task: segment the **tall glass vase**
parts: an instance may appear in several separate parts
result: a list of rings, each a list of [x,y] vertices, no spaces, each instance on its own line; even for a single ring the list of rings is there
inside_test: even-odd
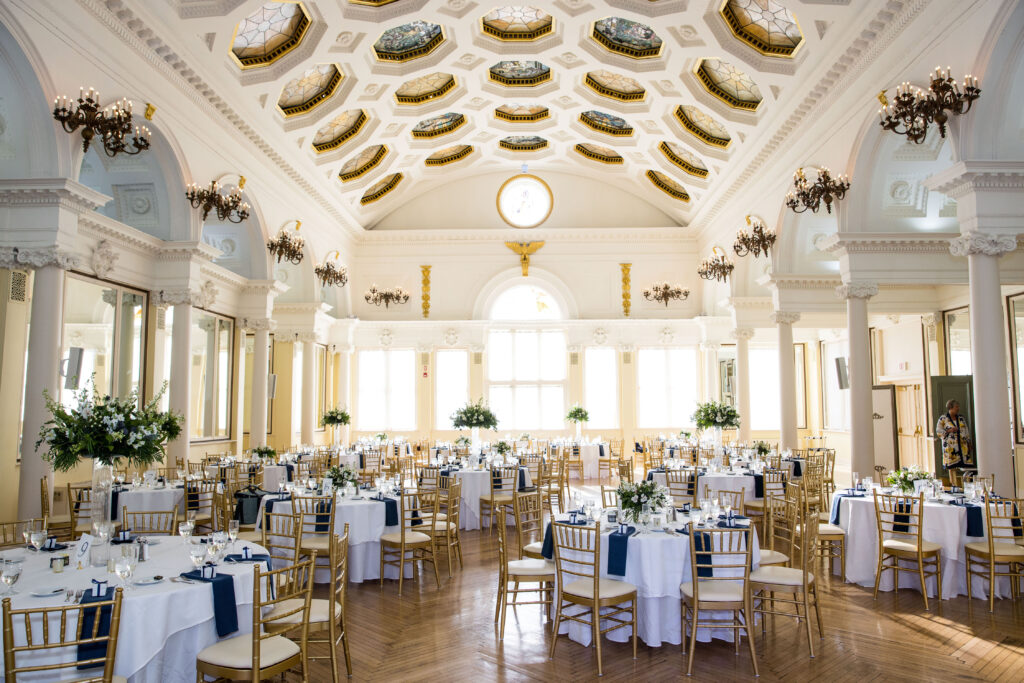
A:
[[[714,448],[716,455],[721,450],[723,442],[723,428],[719,426],[712,427],[712,444]]]
[[[479,454],[481,451],[480,428],[476,426],[471,427],[471,453]]]
[[[114,482],[114,469],[112,465],[105,464],[98,459],[94,458],[93,463],[91,500],[91,521],[93,525],[113,522],[112,509],[112,490]]]
[[[576,428],[576,439],[577,443],[582,442],[582,422],[576,420],[575,424]]]

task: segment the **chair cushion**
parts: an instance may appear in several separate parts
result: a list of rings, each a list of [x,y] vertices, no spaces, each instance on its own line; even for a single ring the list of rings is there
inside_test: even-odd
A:
[[[777,566],[765,566],[753,571],[750,575],[750,579],[751,583],[759,583],[789,586],[803,586],[803,573],[801,569]],[[813,574],[808,574],[808,582],[813,582],[814,578]]]
[[[549,576],[554,578],[555,566],[551,561],[535,559],[524,559],[508,561],[508,575],[535,576]]]
[[[759,511],[764,509],[764,500],[750,500],[744,502],[744,508],[747,510],[753,509]]]
[[[249,670],[252,665],[252,632],[219,641],[203,649],[197,656],[198,661],[226,668]],[[264,668],[280,663],[301,652],[299,645],[282,636],[273,636],[260,642],[260,667]]]
[[[623,597],[636,593],[637,588],[632,584],[623,581],[601,578],[599,582],[598,590],[600,599]],[[593,598],[593,581],[589,579],[579,579],[568,583],[563,588],[563,593],[579,597]]]
[[[304,534],[301,540],[301,545],[303,549],[314,549],[320,551],[325,551],[329,550],[330,544],[330,538],[326,535],[306,535]]]
[[[997,557],[1013,557],[1019,560],[1024,559],[1024,546],[1003,542],[994,542],[994,549]],[[977,554],[989,555],[989,547],[987,542],[973,542],[965,544],[965,548]]]
[[[845,537],[845,531],[840,526],[829,523],[819,523],[818,530],[819,536],[841,536]]]
[[[829,522],[831,518],[830,512],[824,511],[826,512],[819,512],[819,521],[824,524]]]
[[[786,564],[789,560],[788,556],[778,551],[767,549],[760,549],[759,565],[762,566]]]
[[[543,547],[543,541],[536,541],[523,546],[523,551],[526,553],[531,553],[538,556],[542,553]]]
[[[429,523],[430,519],[435,519],[438,521],[442,521],[447,520],[447,513],[439,513],[435,515],[432,513],[421,513],[420,517],[425,523]]]
[[[883,548],[889,551],[905,553],[916,553],[917,549],[916,544],[912,542],[898,539],[883,539]],[[923,553],[931,553],[938,552],[941,548],[940,544],[921,539]]]
[[[448,522],[445,520],[436,520],[431,525],[430,520],[426,520],[426,523],[433,532],[442,534],[447,531],[456,532],[457,528],[454,522]]]
[[[310,602],[309,623],[327,622],[329,618],[329,601],[324,599],[312,599]],[[288,612],[302,606],[302,599],[294,598],[277,603],[272,610],[265,615],[265,619],[273,619],[274,615]],[[302,624],[302,612],[300,611],[272,622],[274,624]],[[340,613],[342,606],[339,602],[336,613]]]
[[[240,531],[237,537],[238,540],[256,543],[262,543],[262,532],[258,531]]]
[[[703,602],[740,602],[744,600],[743,584],[716,580],[700,580],[699,584],[701,593],[699,598]],[[682,583],[679,588],[686,598],[694,598],[692,581]]]
[[[405,544],[427,543],[431,540],[427,534],[415,531],[407,531],[405,534]],[[399,545],[402,541],[400,532],[381,534],[380,541]]]
[[[495,493],[493,496],[494,503],[499,505],[504,504],[511,504],[513,501],[513,495],[509,493]],[[492,499],[492,497],[488,495],[486,496],[481,496],[480,501],[489,503]]]

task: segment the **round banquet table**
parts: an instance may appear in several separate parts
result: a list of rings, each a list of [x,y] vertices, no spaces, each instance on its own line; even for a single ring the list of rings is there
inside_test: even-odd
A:
[[[461,469],[456,471],[456,477],[462,484],[460,518],[460,529],[467,530],[481,529],[480,499],[490,495],[489,470],[485,469],[476,470],[470,469]],[[521,466],[519,471],[523,472],[525,486],[532,487],[532,481],[530,473],[526,467]]]
[[[744,500],[759,500],[755,495],[755,483],[753,475],[743,474],[736,474],[717,473],[713,474],[702,474],[698,476],[696,494],[698,500],[704,497],[704,489],[705,485],[712,491],[737,491],[744,490]],[[652,472],[653,480],[663,486],[667,486],[667,477],[665,472]]]
[[[180,514],[183,510],[184,488],[177,488],[172,485],[167,487],[151,488],[126,486],[119,492],[116,508],[113,512],[115,521],[120,521],[122,508],[126,508],[130,512],[142,512],[169,511],[177,509]]]
[[[925,501],[923,539],[941,544],[942,600],[967,594],[965,543],[985,541],[985,536],[976,537],[967,535],[967,508],[933,500]],[[841,497],[845,489],[834,494],[832,505],[839,505],[839,524],[846,532],[846,581],[873,588],[878,558],[878,539],[877,520],[872,494],[861,497]],[[899,572],[899,588],[911,588],[920,591],[920,580],[916,573]],[[987,599],[988,581],[974,576],[972,598]],[[996,596],[1001,598],[1010,596],[1009,577],[996,577]],[[892,591],[894,586],[893,570],[886,570],[879,584],[880,591]],[[925,579],[929,597],[935,597],[936,581],[933,577]],[[838,571],[838,563],[834,563],[834,571]],[[984,519],[984,505],[981,511]],[[906,566],[917,566],[913,563]]]
[[[599,466],[600,458],[607,457],[609,450],[608,445],[603,443],[592,443],[580,445],[580,454],[584,469],[584,479],[599,479]]]
[[[150,586],[135,586],[123,593],[121,617],[114,673],[134,683],[194,683],[196,677],[195,658],[202,649],[218,640],[214,618],[212,588],[206,583],[185,584],[168,581],[171,577],[193,569],[182,540],[177,537],[150,537],[158,544],[150,546],[150,560],[138,563],[135,578],[158,575],[166,577],[160,583]],[[32,597],[30,591],[58,586],[73,590],[90,588],[93,578],[107,580],[109,586],[120,586],[120,580],[104,567],[74,569],[74,545],[63,551],[71,555],[73,564],[60,574],[53,574],[47,566],[51,553],[9,549],[3,553],[4,557],[21,556],[25,558],[21,578],[15,586],[17,593],[12,599],[12,606],[17,609],[64,605],[65,593],[45,598]],[[253,567],[251,563],[221,563],[217,567],[218,574],[233,574],[239,630],[228,637],[252,632]],[[64,648],[33,656],[37,663],[73,661],[76,652],[71,648]],[[62,679],[76,680],[103,669],[81,671],[69,666]],[[38,676],[22,675],[18,681],[54,681],[54,672],[42,672]],[[267,553],[260,545],[239,541],[232,552],[241,552],[244,546],[249,546],[254,554]],[[24,634],[16,628],[16,642],[24,644]],[[53,619],[50,628],[59,628],[59,621]],[[110,548],[117,553],[117,545]]]
[[[280,486],[288,481],[287,472],[287,467],[283,465],[266,465],[263,469],[263,482],[262,487],[264,490],[274,492],[280,490]]]
[[[680,645],[682,597],[679,585],[692,579],[689,550],[690,536],[683,534],[670,534],[663,532],[651,532],[630,537],[626,557],[626,571],[624,576],[612,575],[607,572],[609,532],[618,526],[610,525],[606,530],[602,525],[601,546],[601,577],[623,580],[636,586],[638,591],[637,619],[639,639],[650,647],[658,647],[665,643]],[[560,634],[567,633],[572,640],[586,646],[591,645],[592,631],[587,625],[571,622],[560,627]],[[701,627],[697,632],[697,640],[708,643],[712,638],[733,642],[733,631],[728,629],[712,629]],[[632,635],[631,628],[626,627],[607,633],[609,639],[618,642],[628,642]],[[756,534],[750,534],[754,544],[752,550],[752,570],[759,567],[759,547]],[[711,612],[709,618],[729,617],[729,612]],[[675,525],[682,529],[685,524],[682,520]],[[602,629],[613,624],[602,622]]]

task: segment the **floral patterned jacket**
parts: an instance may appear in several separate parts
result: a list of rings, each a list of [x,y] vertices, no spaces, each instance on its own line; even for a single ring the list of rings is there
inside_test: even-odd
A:
[[[971,445],[970,434],[967,423],[964,417],[959,415],[954,419],[947,413],[939,418],[936,427],[936,435],[942,440],[944,466],[948,467],[972,465],[974,460]],[[947,429],[955,429],[957,433],[946,434]]]

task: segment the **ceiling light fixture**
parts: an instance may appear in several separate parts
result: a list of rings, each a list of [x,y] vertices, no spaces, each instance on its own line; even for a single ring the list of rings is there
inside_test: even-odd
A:
[[[645,299],[664,303],[666,308],[672,300],[685,300],[689,294],[689,289],[685,288],[678,284],[674,285],[664,282],[665,283],[655,284],[650,287],[643,290],[643,295]]]
[[[132,101],[123,99],[101,109],[99,93],[90,87],[87,93],[80,87],[80,94],[76,105],[66,96],[55,98],[53,116],[70,135],[80,128],[81,132],[83,152],[87,152],[92,141],[97,137],[101,141],[104,151],[110,158],[120,153],[134,155],[150,148],[149,138],[150,132],[146,126],[135,126],[133,137],[132,112]]]
[[[794,174],[794,190],[787,193],[786,198],[786,205],[797,214],[810,210],[816,214],[823,200],[828,213],[831,213],[833,202],[843,199],[846,191],[850,188],[849,177],[841,173],[834,180],[829,169],[825,167],[817,169],[817,178],[813,183],[809,181],[801,167]]]
[[[399,305],[407,303],[410,295],[407,291],[400,287],[380,289],[374,284],[366,291],[364,297],[367,303],[371,303],[378,306],[382,304],[387,308],[392,304]]]
[[[708,258],[704,259],[698,269],[698,274],[702,279],[711,280],[726,281],[734,269],[734,264],[728,260],[723,250],[716,246],[712,251],[712,255]]]
[[[329,255],[325,261],[314,268],[314,272],[323,287],[330,286],[345,286],[348,280],[347,269],[344,265],[336,265],[332,258],[336,259],[341,256],[339,251],[335,250]]]
[[[883,107],[879,109],[880,125],[885,130],[907,136],[912,143],[921,144],[926,140],[929,124],[935,123],[942,138],[946,138],[946,126],[950,113],[957,117],[970,110],[972,103],[980,97],[981,91],[978,85],[978,79],[969,74],[964,77],[962,92],[956,80],[950,77],[949,67],[945,70],[937,67],[932,74],[928,93],[906,82],[897,86],[894,102],[890,104],[884,90],[877,96]]]
[[[759,218],[748,215],[746,219],[746,224],[751,227],[751,233],[741,228],[738,232],[733,247],[735,253],[741,257],[751,254],[756,258],[763,254],[768,257],[770,249],[774,246],[777,237],[775,232],[767,228]]]
[[[302,261],[304,254],[304,241],[298,233],[301,227],[301,220],[295,220],[295,233],[289,233],[287,227],[292,221],[287,222],[275,237],[267,242],[267,249],[276,259],[279,264],[283,259],[297,266]]]
[[[245,184],[245,176],[240,176],[238,185],[226,194],[222,194],[220,183],[212,180],[208,188],[200,188],[196,183],[190,183],[186,190],[186,197],[193,208],[202,208],[202,221],[206,220],[211,211],[216,210],[217,220],[239,223],[249,218],[249,204],[243,201],[241,191]]]

